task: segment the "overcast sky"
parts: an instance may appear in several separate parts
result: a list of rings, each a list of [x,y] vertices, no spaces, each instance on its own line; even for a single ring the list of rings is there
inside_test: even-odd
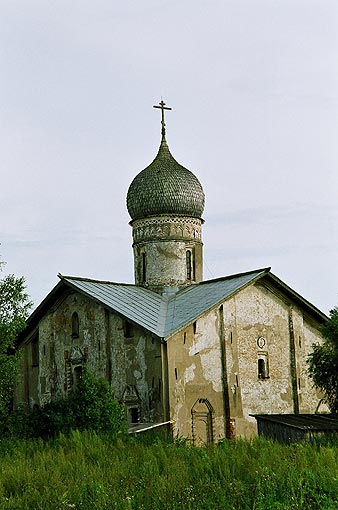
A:
[[[206,193],[204,240],[205,279],[271,266],[274,274],[325,312],[338,304],[338,4],[335,0],[84,0],[0,0],[0,122],[1,170],[0,193],[0,254],[7,263],[4,273],[24,274],[32,300],[37,306],[58,281],[56,273],[133,283],[131,232],[125,200],[130,181],[155,158],[160,141],[160,112],[151,107],[163,98],[173,110],[166,115],[167,140],[174,157],[197,175]]]

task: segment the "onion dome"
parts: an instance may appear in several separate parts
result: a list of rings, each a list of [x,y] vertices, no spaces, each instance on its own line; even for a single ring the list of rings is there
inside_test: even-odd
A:
[[[163,215],[167,214],[192,217],[201,218],[204,208],[205,198],[203,189],[197,177],[189,170],[178,163],[171,154],[165,138],[165,128],[163,111],[165,103],[161,100],[162,114],[162,139],[157,156],[150,165],[143,170],[135,177],[130,186],[127,195],[127,208],[132,220],[144,218],[151,216]]]

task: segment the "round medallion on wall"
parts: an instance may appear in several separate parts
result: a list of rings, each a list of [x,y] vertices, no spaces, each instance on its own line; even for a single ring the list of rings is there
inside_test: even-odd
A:
[[[261,337],[260,336],[257,340],[257,344],[260,349],[261,349],[265,346],[266,342],[265,338]]]

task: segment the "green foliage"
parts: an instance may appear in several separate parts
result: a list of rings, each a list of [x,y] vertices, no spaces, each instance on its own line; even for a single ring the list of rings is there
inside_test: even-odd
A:
[[[13,275],[9,275],[0,280],[0,384],[0,419],[7,415],[10,405],[17,374],[17,354],[15,348],[15,340],[17,336],[25,327],[25,322],[32,304],[29,300],[28,296],[25,291],[25,282],[23,277],[18,278]],[[3,263],[1,263],[0,268],[2,267]]]
[[[125,415],[124,408],[117,403],[114,399],[109,385],[107,381],[103,379],[96,379],[90,370],[85,370],[82,376],[74,396],[71,400],[72,410],[77,422],[77,428],[81,430],[90,428],[99,431],[121,430],[122,426],[125,421]]]
[[[126,421],[124,408],[114,400],[109,384],[103,379],[96,379],[90,370],[85,369],[76,390],[68,398],[55,401],[45,405],[42,409],[30,409],[26,407],[21,408],[10,414],[5,422],[5,428],[2,432],[15,437],[35,438],[40,437],[45,438],[57,435],[62,432],[66,434],[75,429],[86,430],[107,431],[113,436],[126,430]]]
[[[338,508],[338,447],[301,444],[286,446],[272,443],[261,438],[250,441],[224,441],[221,445],[204,448],[159,441],[146,446],[137,440],[112,439],[110,434],[87,431],[74,431],[69,436],[61,435],[49,441],[16,441],[0,440],[0,508],[12,509],[63,510],[69,509],[96,510],[211,510],[334,510]]]
[[[324,342],[321,344],[315,344],[312,351],[308,357],[308,367],[309,374],[313,381],[315,386],[322,391],[332,413],[338,413],[338,307],[335,307],[330,313],[330,318],[323,328]]]

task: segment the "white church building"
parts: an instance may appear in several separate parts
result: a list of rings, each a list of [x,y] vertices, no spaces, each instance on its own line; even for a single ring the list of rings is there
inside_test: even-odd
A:
[[[15,397],[16,404],[25,403],[31,406],[41,406],[51,400],[65,397],[73,391],[85,366],[108,381],[115,398],[125,405],[130,424],[171,422],[174,434],[189,438],[196,444],[213,442],[225,437],[243,436],[249,437],[256,433],[256,422],[252,414],[266,414],[315,413],[321,397],[313,387],[307,373],[306,359],[313,343],[321,340],[320,329],[327,316],[284,283],[266,267],[203,281],[203,250],[202,233],[205,196],[198,178],[174,159],[167,144],[164,117],[165,103],[161,100],[162,138],[158,152],[153,162],[138,174],[130,185],[127,196],[127,204],[133,236],[135,285],[60,275],[60,280],[28,319],[27,326],[20,338],[21,360],[21,376]]]

